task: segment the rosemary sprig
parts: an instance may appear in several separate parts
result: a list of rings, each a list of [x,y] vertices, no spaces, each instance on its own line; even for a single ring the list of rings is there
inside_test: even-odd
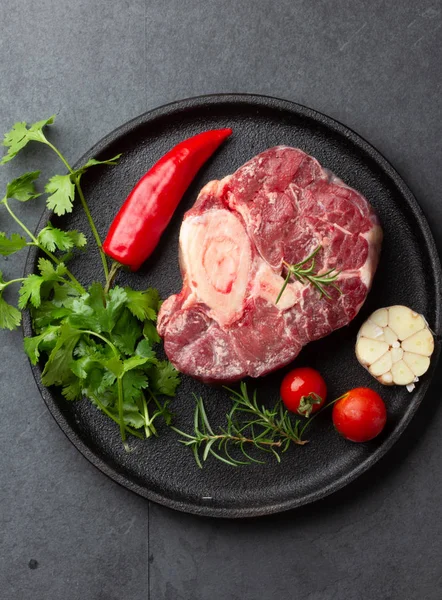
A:
[[[248,450],[270,453],[280,462],[282,453],[286,452],[291,444],[303,445],[308,442],[303,440],[300,431],[301,420],[297,419],[293,422],[287,410],[283,406],[279,400],[274,407],[269,409],[258,404],[256,390],[250,398],[245,382],[241,382],[239,391],[225,387],[230,392],[233,405],[230,411],[226,416],[227,422],[226,426],[215,431],[209,422],[202,397],[194,396],[196,403],[194,418],[194,430],[192,434],[184,432],[175,427],[171,428],[184,438],[179,441],[192,450],[196,462],[200,468],[210,455],[231,466],[235,466],[265,462],[250,455]],[[241,460],[231,455],[233,447],[243,456]]]
[[[302,261],[298,263],[290,265],[284,261],[283,264],[287,270],[287,274],[285,280],[276,300],[275,304],[277,304],[292,277],[304,284],[310,283],[318,289],[321,297],[325,297],[330,300],[333,299],[324,287],[329,285],[335,289],[341,294],[340,288],[334,283],[341,272],[333,268],[321,274],[315,274],[315,256],[323,246],[319,244],[309,256]],[[311,266],[306,266],[309,262]]]

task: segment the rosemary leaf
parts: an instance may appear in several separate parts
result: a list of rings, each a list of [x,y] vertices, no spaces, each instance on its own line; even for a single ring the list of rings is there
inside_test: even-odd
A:
[[[332,301],[332,297],[327,291],[324,286],[331,286],[341,294],[342,292],[335,282],[342,271],[332,268],[321,274],[315,273],[315,257],[323,245],[318,245],[313,252],[302,261],[294,264],[283,263],[287,270],[285,279],[274,304],[278,303],[292,277],[304,285],[309,284],[313,285],[319,291],[320,296]],[[309,262],[310,266],[306,267]]]

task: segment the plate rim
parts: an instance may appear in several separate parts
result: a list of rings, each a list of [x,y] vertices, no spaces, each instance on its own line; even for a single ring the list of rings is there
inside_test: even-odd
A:
[[[283,512],[306,505],[327,497],[353,482],[381,459],[394,445],[406,430],[426,395],[439,362],[440,342],[436,340],[431,369],[426,379],[418,389],[418,397],[404,412],[399,425],[390,436],[356,467],[330,483],[299,498],[290,498],[280,502],[252,507],[218,507],[197,504],[187,500],[171,498],[145,488],[110,466],[87,445],[70,425],[49,390],[41,382],[41,369],[36,365],[29,363],[39,391],[50,413],[59,427],[73,445],[88,461],[111,479],[123,487],[148,500],[175,510],[195,515],[222,518],[251,518]],[[78,168],[89,158],[98,154],[120,137],[128,134],[136,127],[184,108],[194,108],[200,105],[225,103],[261,106],[287,110],[321,123],[347,138],[367,153],[393,182],[410,208],[425,239],[431,263],[436,298],[442,297],[442,267],[433,235],[425,215],[416,198],[402,177],[385,156],[361,135],[338,120],[294,101],[261,94],[243,93],[218,93],[190,97],[173,101],[146,111],[115,128],[100,139],[75,162],[74,168]],[[33,272],[38,252],[37,248],[31,247],[26,258],[24,276]],[[434,330],[438,336],[442,333],[442,301],[436,301]],[[29,311],[24,311],[22,322],[23,336],[33,335]],[[38,222],[36,230],[54,213],[45,208]]]

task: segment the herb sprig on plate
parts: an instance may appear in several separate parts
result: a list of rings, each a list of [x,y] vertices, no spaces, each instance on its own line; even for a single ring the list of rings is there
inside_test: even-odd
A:
[[[120,265],[113,263],[110,269],[102,247],[100,238],[81,186],[81,177],[90,168],[100,165],[116,165],[120,155],[102,161],[90,158],[81,168],[74,170],[60,151],[46,137],[43,130],[54,122],[54,116],[28,126],[25,122],[16,123],[4,138],[3,144],[8,149],[0,164],[10,162],[30,141],[44,144],[54,152],[67,170],[67,174],[52,176],[45,186],[47,207],[59,215],[72,212],[76,198],[80,201],[98,249],[103,267],[104,283],[96,282],[86,288],[69,269],[67,265],[72,256],[86,247],[86,235],[75,230],[65,231],[49,223],[34,235],[15,213],[11,203],[32,201],[41,195],[34,186],[41,172],[34,171],[23,174],[9,183],[1,203],[20,230],[8,236],[0,231],[0,254],[6,256],[32,246],[39,249],[38,272],[25,277],[5,280],[0,271],[0,328],[15,329],[21,323],[21,310],[30,309],[35,335],[24,340],[25,351],[34,365],[41,360],[43,367],[42,384],[61,386],[64,397],[69,401],[86,397],[105,414],[118,423],[123,443],[129,433],[139,438],[158,434],[156,423],[159,416],[170,425],[169,399],[160,400],[161,396],[174,397],[180,376],[170,362],[157,359],[155,348],[159,338],[155,325],[160,299],[157,290],[151,288],[141,291],[113,284]],[[8,303],[3,296],[4,290],[14,284],[20,284],[18,307]]]
[[[321,249],[323,245],[318,245],[305,259],[298,263],[292,264],[282,262],[287,272],[286,277],[274,304],[278,303],[291,278],[293,278],[303,284],[311,283],[320,293],[320,297],[324,297],[331,300],[331,296],[325,286],[330,286],[335,289],[341,294],[342,293],[336,282],[340,272],[334,268],[332,268],[323,273],[315,273],[316,264],[315,259],[316,255]]]
[[[280,463],[281,454],[285,453],[291,445],[303,445],[307,443],[302,437],[312,418],[303,422],[299,419],[292,419],[280,400],[272,407],[268,408],[258,402],[256,389],[250,396],[245,382],[241,382],[239,391],[226,387],[233,404],[231,409],[226,416],[226,426],[215,428],[210,424],[202,397],[195,396],[196,405],[194,416],[194,429],[192,433],[185,432],[173,426],[172,427],[181,437],[180,442],[192,450],[197,465],[202,468],[205,461],[211,456],[231,466],[236,466],[254,463],[264,463],[262,459],[256,457],[261,453],[271,454]]]

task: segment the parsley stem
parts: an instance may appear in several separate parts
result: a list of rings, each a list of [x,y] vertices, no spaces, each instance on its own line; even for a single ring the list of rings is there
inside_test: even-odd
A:
[[[80,185],[79,178],[75,175],[74,181],[82,206],[88,220],[89,224],[91,230],[97,245],[100,255],[106,280],[109,278],[109,271],[106,256],[102,249],[102,244],[101,239],[97,230],[88,206],[83,193],[82,189]]]
[[[118,419],[99,401],[98,397],[94,395],[93,399],[96,403],[102,412],[105,414],[115,422],[118,424],[120,423],[119,419]],[[143,437],[141,433],[132,428],[128,426],[127,425],[126,429],[130,434],[141,439],[143,439]]]
[[[155,403],[157,407],[160,411],[164,409],[154,393],[152,392],[150,388],[148,388],[148,392],[149,392],[151,398]]]
[[[111,349],[115,357],[119,358],[120,354],[118,350],[114,344],[112,342],[102,335],[96,332],[89,330],[78,330],[80,331],[98,338],[107,344]]]
[[[124,445],[126,438],[126,429],[124,421],[123,406],[124,395],[123,390],[122,376],[117,378],[118,400],[118,405],[120,434]]]
[[[106,279],[108,279],[109,271],[106,256],[102,249],[102,242],[86,201],[80,184],[80,176],[74,171],[61,152],[50,142],[46,139],[46,144],[52,149],[63,163],[71,175],[72,176],[72,180],[75,186],[91,230],[99,251]]]
[[[32,241],[32,245],[36,246],[50,258],[55,264],[60,265],[61,261],[53,254],[40,245],[36,237],[32,233],[16,215],[9,206],[8,200],[5,196],[2,201],[7,210],[10,215],[14,220],[29,237]],[[67,268],[66,274],[69,278],[73,284],[76,289],[83,295],[86,291],[85,289],[69,270]]]
[[[45,142],[56,154],[66,167],[71,174],[73,171],[71,167],[62,154],[54,145],[45,138]]]
[[[25,281],[26,278],[17,278],[8,281],[2,282],[0,284],[0,293],[2,293],[5,288],[10,285],[14,283],[17,283]]]
[[[36,245],[38,245],[38,240],[24,224],[15,214],[10,207],[8,201],[7,197],[5,196],[2,201],[10,215],[14,220],[29,237],[34,243]]]
[[[123,265],[115,261],[114,261],[111,266],[106,282],[104,290],[105,295],[109,290],[115,278],[118,271]]]
[[[119,420],[120,432],[123,443],[123,445],[126,439],[126,426],[124,422],[123,404],[124,398],[123,384],[122,381],[123,375],[117,377],[118,403]],[[111,349],[115,357],[120,358],[120,354],[117,348],[112,342],[102,335],[90,330],[82,330],[82,332],[96,337],[100,339],[108,345]]]
[[[144,418],[145,422],[144,425],[144,429],[146,438],[149,438],[152,434],[152,433],[149,427],[151,422],[150,423],[150,418],[148,410],[147,402],[145,397],[142,393],[142,398]]]

